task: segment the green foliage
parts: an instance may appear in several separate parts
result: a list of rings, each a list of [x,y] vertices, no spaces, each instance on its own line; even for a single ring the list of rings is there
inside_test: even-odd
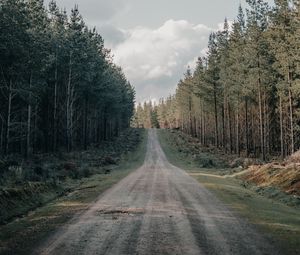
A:
[[[229,153],[244,154],[245,157],[260,157],[264,160],[275,155],[287,156],[300,147],[299,131],[300,127],[299,100],[300,92],[299,81],[300,75],[299,68],[300,64],[299,49],[299,1],[285,0],[275,1],[275,5],[272,9],[262,0],[247,0],[248,6],[245,17],[243,7],[239,7],[237,19],[233,23],[231,29],[226,19],[223,30],[211,34],[208,43],[208,51],[206,56],[199,58],[193,74],[189,69],[182,80],[178,83],[175,96],[168,98],[168,106],[165,100],[161,100],[157,110],[160,126],[166,128],[178,128],[188,134],[198,138],[204,146],[214,145]]]
[[[72,150],[76,148],[87,149],[88,146],[96,145],[117,135],[129,126],[134,109],[135,91],[125,76],[121,68],[114,64],[109,50],[105,48],[103,39],[95,29],[90,29],[86,26],[77,6],[73,8],[69,18],[65,11],[61,11],[55,1],[51,1],[47,10],[41,0],[5,0],[0,2],[0,138],[0,152],[5,154],[16,153],[28,156],[32,153],[54,151],[62,149]]]

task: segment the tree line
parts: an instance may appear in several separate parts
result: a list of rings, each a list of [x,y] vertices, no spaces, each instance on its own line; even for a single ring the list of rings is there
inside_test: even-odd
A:
[[[121,68],[114,64],[109,50],[105,48],[103,39],[96,29],[88,29],[76,5],[69,16],[66,11],[59,8],[55,1],[51,1],[48,9],[44,5],[43,0],[0,0],[0,134],[0,154],[19,153],[27,156],[39,152],[55,152],[59,150],[87,149],[88,146],[99,144],[102,140],[106,140],[118,135],[121,130],[129,127],[134,108],[135,93],[134,89],[126,78]]]
[[[300,2],[295,0],[275,0],[275,5],[271,8],[263,0],[247,0],[248,7],[246,13],[240,5],[238,15],[231,28],[226,20],[222,31],[215,32],[210,35],[208,46],[208,54],[204,57],[199,57],[195,71],[188,69],[183,78],[178,84],[175,95],[160,101],[159,105],[153,107],[153,112],[157,112],[159,126],[163,128],[180,128],[183,132],[199,138],[202,144],[206,146],[212,145],[222,148],[229,153],[242,154],[246,156],[260,157],[264,159],[276,155],[284,157],[295,152],[300,146],[300,11]]]

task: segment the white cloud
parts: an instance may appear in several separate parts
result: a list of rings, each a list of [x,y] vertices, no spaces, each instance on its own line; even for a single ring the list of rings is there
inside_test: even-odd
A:
[[[123,67],[124,71],[128,78],[136,88],[138,100],[141,101],[166,96],[173,93],[177,83],[185,71],[187,65],[194,66],[195,57],[201,55],[207,44],[209,33],[214,30],[202,24],[192,24],[185,20],[168,20],[160,27],[156,29],[152,29],[144,27],[138,27],[125,31],[123,31],[126,39],[122,42],[113,47],[113,52],[116,62]]]

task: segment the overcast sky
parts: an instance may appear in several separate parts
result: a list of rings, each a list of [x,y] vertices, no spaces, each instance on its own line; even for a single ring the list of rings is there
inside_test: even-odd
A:
[[[111,48],[116,63],[122,67],[127,77],[136,89],[137,95],[137,101],[156,100],[174,93],[176,85],[188,66],[194,66],[196,59],[205,52],[209,34],[213,31],[221,27],[226,16],[230,21],[234,20],[240,3],[245,7],[245,0],[57,0],[58,5],[69,10],[77,4],[88,26],[95,26],[104,39],[106,47]],[[267,1],[272,4],[273,0]]]

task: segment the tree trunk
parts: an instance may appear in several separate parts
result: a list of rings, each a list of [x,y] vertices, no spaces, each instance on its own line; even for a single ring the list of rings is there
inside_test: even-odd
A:
[[[4,151],[3,144],[4,146],[4,127],[5,129],[4,125],[4,121],[1,115],[1,127],[0,142],[0,153],[3,153]]]
[[[239,157],[240,155],[240,140],[239,127],[240,129],[239,122],[239,109],[237,106],[236,122],[236,152],[238,155]]]
[[[199,136],[198,136],[201,143],[203,145],[202,135],[203,129],[202,121],[203,119],[203,113],[202,102],[200,98],[199,103],[200,110],[199,121]]]
[[[288,75],[289,91],[289,100],[290,116],[290,125],[291,147],[291,153],[292,155],[295,151],[294,134],[294,128],[293,111],[293,103],[291,87],[291,74],[289,70]]]
[[[265,160],[265,156],[264,139],[264,135],[263,118],[262,100],[261,86],[260,79],[259,77],[258,82],[258,91],[259,109],[259,115],[260,133],[260,139],[261,151],[262,159]]]
[[[263,123],[264,123],[263,127],[264,135],[263,133],[264,143],[264,148],[265,158],[268,154],[269,149],[268,142],[269,131],[268,128],[268,111],[267,106],[266,91],[264,91],[263,102]]]
[[[54,93],[54,104],[53,121],[53,151],[56,151],[57,147],[57,107],[58,109],[57,104],[58,100],[57,99],[58,79],[58,60],[57,51],[56,53],[56,57],[55,70],[55,74]]]
[[[284,157],[284,142],[283,125],[283,117],[282,100],[282,96],[280,96],[279,99],[279,103],[280,119],[280,143],[281,159],[285,158]]]
[[[264,138],[263,123],[262,106],[262,98],[260,88],[259,91],[259,117],[260,133],[260,139],[261,151],[262,159],[265,160],[264,143]]]
[[[87,139],[88,141],[87,136],[88,130],[87,130],[88,114],[88,98],[86,95],[85,100],[85,104],[84,119],[84,150],[87,150],[87,146],[88,142]]]
[[[107,119],[105,115],[107,114],[105,112],[104,116],[103,127],[103,140],[106,141],[107,139]]]
[[[265,150],[266,156],[270,155],[271,154],[270,137],[270,112],[269,108],[267,104],[267,100],[266,91],[265,93],[264,100],[264,104],[265,122],[265,129],[264,127],[265,133],[265,143],[264,141],[265,146]]]
[[[227,151],[226,140],[226,133],[225,129],[226,131],[225,124],[225,102],[224,105],[222,107],[222,139],[223,147],[225,150],[226,151]]]
[[[12,98],[13,97],[12,92],[12,81],[11,79],[9,83],[8,96],[8,102],[7,119],[6,136],[5,154],[7,154],[9,153],[10,135],[11,117]]]
[[[194,122],[193,120],[194,124],[194,136],[197,137],[198,137],[198,125],[196,117],[194,116],[193,118]]]
[[[193,131],[192,116],[192,107],[191,96],[189,96],[189,134],[193,136]]]
[[[33,152],[37,151],[37,147],[39,146],[37,146],[38,140],[37,134],[38,124],[38,105],[36,104],[34,108],[34,124],[33,141],[32,150]]]
[[[230,152],[231,154],[233,150],[232,131],[231,112],[231,108],[228,102],[228,106],[227,110],[228,114],[228,119],[229,135],[229,142]]]
[[[246,135],[246,156],[249,157],[249,127],[248,112],[248,100],[246,96],[245,99],[245,119]]]
[[[217,99],[216,84],[214,84],[214,103],[215,119],[215,143],[216,147],[219,147],[219,137],[218,132],[219,134],[218,129],[218,119],[217,104]]]
[[[32,78],[33,75],[31,71],[29,83],[29,94],[28,98],[29,100],[28,104],[27,121],[27,126],[26,143],[26,158],[30,157],[31,153],[32,153],[31,146],[31,117],[32,113],[31,96]]]
[[[67,141],[67,148],[68,152],[70,152],[72,147],[71,136],[71,117],[72,119],[71,113],[72,109],[71,108],[71,93],[72,67],[72,53],[70,53],[69,60],[69,71],[68,78],[67,91],[67,95],[66,104],[67,104],[66,108],[67,117],[66,115],[67,121],[67,125],[66,129],[67,133],[66,135]]]

